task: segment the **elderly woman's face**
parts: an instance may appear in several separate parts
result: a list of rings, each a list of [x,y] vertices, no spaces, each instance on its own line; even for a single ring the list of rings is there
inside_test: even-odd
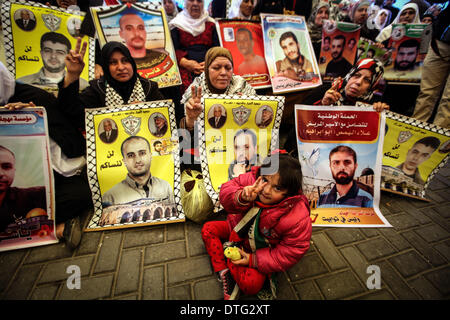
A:
[[[353,22],[357,24],[362,24],[366,21],[368,17],[368,12],[367,14],[368,8],[368,4],[367,6],[363,5],[365,6],[360,6],[355,12]]]
[[[329,17],[329,12],[327,8],[327,7],[323,6],[325,7],[321,7],[318,11],[315,18],[315,21],[314,21],[317,26],[322,26],[323,22],[323,19],[328,19]]]
[[[231,61],[225,57],[216,57],[210,65],[208,69],[210,82],[213,87],[220,90],[226,89],[230,84],[233,72],[233,67]]]
[[[357,98],[367,93],[371,85],[372,71],[365,69],[361,69],[354,74],[349,80],[345,87],[345,91],[346,95],[353,98]]]
[[[250,16],[253,10],[253,0],[242,0],[241,4],[240,5],[240,11],[241,11],[243,15],[248,16],[246,17]]]
[[[185,3],[185,7],[189,14],[192,18],[196,19],[200,17],[203,11],[204,4],[203,0],[186,0]]]
[[[130,61],[119,51],[114,51],[111,55],[109,59],[109,70],[112,77],[116,80],[120,82],[125,82],[131,79],[134,73],[132,65]]]

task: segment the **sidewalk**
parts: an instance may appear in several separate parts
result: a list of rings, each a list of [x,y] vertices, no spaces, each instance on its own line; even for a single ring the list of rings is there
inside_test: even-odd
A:
[[[278,299],[298,300],[321,299],[449,299],[450,292],[450,164],[446,165],[434,179],[428,190],[427,195],[431,202],[420,201],[382,192],[381,211],[394,228],[313,228],[312,243],[310,250],[297,265],[279,277]],[[0,253],[0,299],[114,299],[121,300],[150,299],[189,300],[222,299],[221,287],[214,275],[200,235],[201,226],[189,221],[182,223],[100,232],[85,233],[79,248],[72,252],[64,243]],[[67,267],[76,264],[81,270],[81,289],[68,290],[67,281],[70,274],[66,273]],[[369,265],[379,266],[381,274],[381,288],[369,290],[365,284],[372,273],[366,273]]]

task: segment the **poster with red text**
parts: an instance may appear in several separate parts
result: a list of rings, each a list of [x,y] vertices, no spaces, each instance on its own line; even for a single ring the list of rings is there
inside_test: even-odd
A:
[[[303,191],[310,203],[313,226],[332,227],[390,227],[389,222],[383,216],[379,209],[381,168],[385,120],[385,115],[374,111],[372,107],[342,107],[310,106],[296,105],[295,116],[298,151],[304,180]]]

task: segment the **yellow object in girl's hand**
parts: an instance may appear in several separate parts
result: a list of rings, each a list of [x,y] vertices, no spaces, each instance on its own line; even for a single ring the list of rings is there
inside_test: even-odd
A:
[[[237,260],[241,259],[241,255],[238,248],[236,247],[229,247],[225,249],[224,252],[225,257],[226,257],[232,260]]]

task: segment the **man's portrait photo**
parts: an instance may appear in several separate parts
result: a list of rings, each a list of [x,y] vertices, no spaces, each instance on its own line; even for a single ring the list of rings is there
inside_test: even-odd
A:
[[[162,141],[158,140],[155,140],[153,143],[153,147],[152,156],[156,156],[163,155],[163,145]]]
[[[209,111],[208,116],[208,122],[212,128],[220,129],[225,123],[227,118],[226,110],[223,106],[219,104],[214,104]]]
[[[163,48],[157,49],[147,49],[147,32],[142,13],[133,8],[127,8],[121,12],[121,17],[119,20],[119,35],[129,50],[137,65],[138,69],[153,67],[163,62],[168,57],[168,53]]]
[[[266,105],[264,106],[263,106],[256,112],[255,117],[255,121],[258,127],[261,128],[265,128],[270,125],[273,119],[273,109]]]
[[[329,154],[329,165],[335,184],[331,189],[322,193],[319,198],[318,204],[318,208],[347,207],[373,207],[373,196],[359,187],[357,181],[354,179],[355,173],[358,167],[356,153],[351,147],[340,145],[332,149]]]
[[[36,26],[36,19],[33,13],[29,10],[25,9],[20,9],[22,10],[17,10],[14,14],[14,19],[16,23],[19,28],[25,31],[29,31],[33,30]]]
[[[353,65],[343,57],[343,53],[345,48],[346,38],[342,35],[338,35],[334,37],[331,43],[331,54],[332,58],[327,64],[325,73],[327,76],[338,77],[340,76],[343,77],[349,72]]]
[[[348,42],[347,48],[351,51],[355,47],[356,43],[356,42],[355,38],[351,38]]]
[[[139,136],[131,136],[124,140],[121,146],[121,151],[123,158],[123,162],[127,170],[127,174],[125,178],[104,193],[102,197],[102,203],[104,207],[117,204],[124,204],[142,199],[150,199],[163,202],[169,204],[174,202],[174,197],[172,189],[168,182],[152,175],[150,170],[151,166],[152,157],[150,145],[147,139]]]
[[[4,232],[8,225],[35,215],[47,215],[46,190],[44,186],[37,186],[25,188],[12,186],[15,179],[18,166],[17,165],[16,156],[13,150],[0,144],[0,232]]]
[[[398,47],[396,56],[394,64],[394,70],[399,71],[403,71],[414,70],[415,66],[416,59],[419,52],[420,42],[414,39],[409,39],[402,42]]]
[[[57,88],[59,82],[65,77],[65,58],[71,48],[72,48],[69,39],[62,34],[54,32],[48,32],[43,34],[40,40],[40,53],[43,64],[43,67],[36,73],[21,77],[17,81],[28,84],[33,85]],[[81,90],[88,86],[88,82],[80,77],[80,90]]]
[[[118,130],[117,125],[113,120],[109,119],[105,119],[100,122],[98,130],[100,140],[105,143],[113,143],[117,138],[118,134]]]
[[[328,36],[326,36],[323,40],[321,49],[325,52],[328,52],[330,49],[331,38]]]
[[[149,129],[152,134],[153,135],[159,138],[165,135],[167,131],[168,127],[168,125],[166,117],[162,114],[158,112],[155,113],[151,115],[148,121],[148,123]]]
[[[235,160],[230,164],[228,172],[229,180],[238,176],[243,173],[249,172],[252,167],[259,164],[259,156],[257,152],[257,136],[252,130],[248,129],[241,129],[234,134],[233,143],[233,147]]]
[[[404,162],[400,164],[397,168],[402,170],[405,175],[412,178],[414,182],[422,185],[425,183],[420,173],[419,168],[420,165],[430,158],[434,151],[438,148],[440,144],[440,140],[435,137],[429,136],[418,140],[414,144],[408,151],[405,158]]]
[[[265,60],[262,56],[256,55],[253,48],[254,46],[252,32],[245,28],[239,28],[236,32],[236,44],[239,51],[242,55],[244,59],[238,67],[236,72],[240,75],[244,75],[263,74],[267,73]]]
[[[279,39],[279,44],[286,58],[276,61],[276,69],[277,71],[276,76],[283,76],[295,80],[299,81],[305,74],[314,72],[312,63],[301,53],[299,44],[296,35],[292,32],[289,31],[282,34]]]

